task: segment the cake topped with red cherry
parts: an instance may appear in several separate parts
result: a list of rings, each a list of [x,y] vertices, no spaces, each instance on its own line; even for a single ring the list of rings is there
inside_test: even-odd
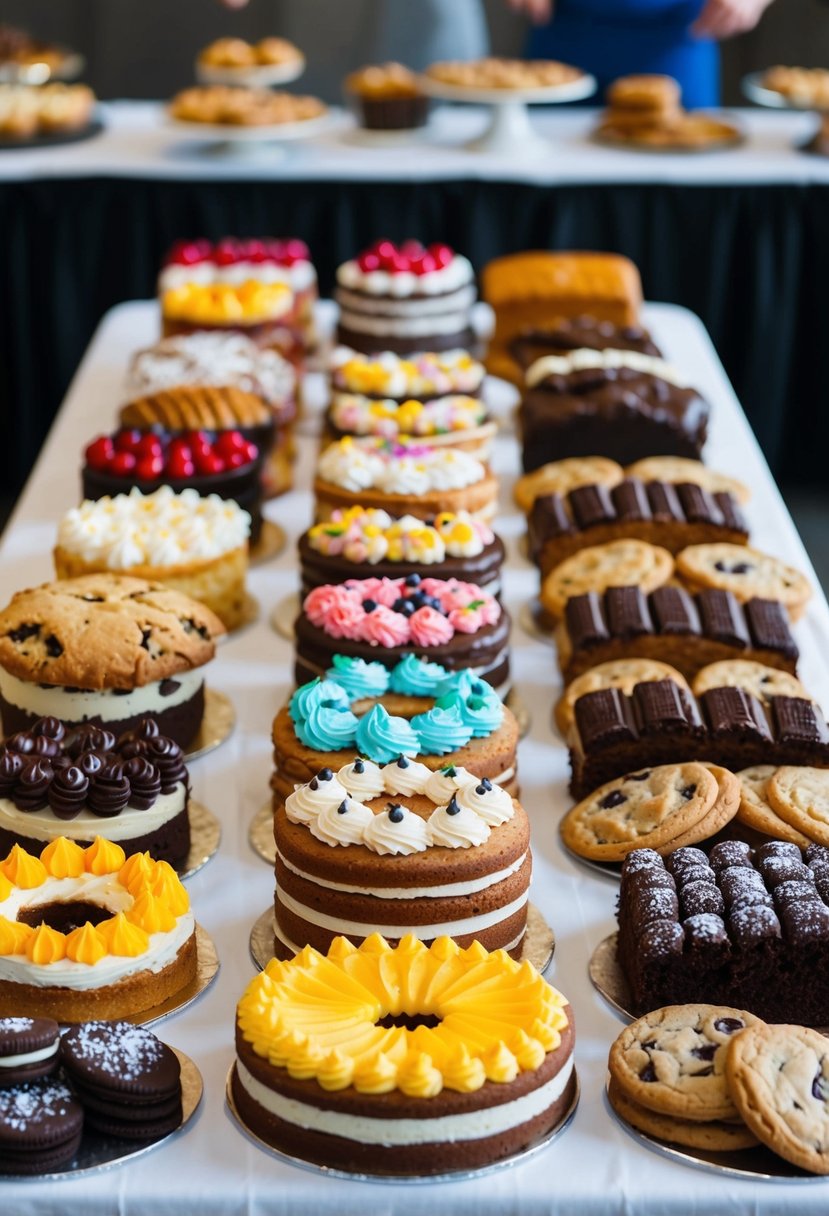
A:
[[[468,346],[473,339],[470,312],[476,298],[473,268],[468,259],[443,242],[424,245],[418,240],[410,239],[398,243],[384,237],[338,268],[335,296],[340,308],[338,340],[364,353],[391,350],[402,355],[417,351],[436,351]]]
[[[144,494],[149,494],[162,485],[170,486],[176,493],[191,487],[203,495],[213,494],[235,501],[251,515],[251,539],[255,541],[261,529],[261,476],[262,456],[259,446],[238,429],[215,431],[200,430],[173,432],[157,429],[146,431],[122,427],[113,434],[99,436],[85,448],[82,474],[83,498],[92,500],[127,493],[135,486]]]

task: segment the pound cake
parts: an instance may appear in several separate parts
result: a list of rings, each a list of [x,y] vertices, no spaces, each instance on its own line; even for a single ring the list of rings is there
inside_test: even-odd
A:
[[[394,520],[386,511],[355,506],[349,509],[334,511],[330,519],[314,525],[300,537],[298,544],[302,591],[305,595],[315,587],[328,583],[340,583],[365,574],[380,578],[405,578],[422,573],[426,567],[433,577],[474,582],[492,595],[500,595],[501,569],[506,554],[503,543],[482,520],[473,518],[468,511],[444,511],[428,520],[410,514]]]
[[[360,506],[367,509],[380,509],[397,518],[410,515],[427,521],[444,512],[466,511],[475,519],[490,521],[496,513],[498,482],[488,466],[472,454],[458,449],[405,442],[398,443],[376,438],[355,439],[349,436],[328,446],[319,457],[313,488],[315,497],[315,519],[328,520],[335,511]]]
[[[170,866],[138,852],[127,859],[120,845],[97,837],[87,849],[64,837],[55,837],[37,857],[15,845],[0,866],[0,1017],[20,1014],[66,1022],[129,1017],[163,1002],[195,979],[197,960],[195,925],[186,891]]]
[[[215,639],[225,632],[219,617],[194,599],[153,582],[122,575],[100,574],[58,581],[17,592],[0,614],[0,714],[5,735],[28,730],[42,717],[54,717],[67,725],[96,724],[118,735],[137,728],[142,719],[152,715],[162,733],[186,749],[198,733],[204,713],[204,666],[215,654]]]
[[[322,767],[308,784],[298,786],[275,811],[275,953],[284,958],[308,945],[325,952],[339,933],[358,942],[377,932],[396,941],[410,933],[427,942],[446,934],[465,946],[477,942],[488,949],[501,948],[520,956],[526,926],[528,894],[532,865],[527,814],[505,789],[461,769],[434,770],[404,756],[381,767],[352,754],[338,771]]]
[[[297,783],[306,784],[321,767],[339,769],[356,747],[363,758],[384,766],[402,757],[416,757],[428,770],[467,769],[498,784],[517,797],[517,721],[490,685],[462,671],[451,673],[436,663],[426,663],[409,654],[390,671],[381,664],[337,655],[324,677],[301,686],[275,717],[272,730],[274,773],[271,780],[275,807],[284,801]]]
[[[7,736],[0,746],[0,854],[4,855],[16,844],[35,854],[59,835],[83,845],[90,845],[105,823],[108,838],[130,852],[148,852],[152,858],[182,866],[190,850],[189,777],[179,745],[161,735],[153,718],[143,718],[135,729],[117,739],[111,731],[92,725],[68,728],[56,718],[42,718],[30,730]]]
[[[379,1175],[420,1177],[477,1168],[507,1158],[539,1142],[562,1121],[578,1092],[574,1063],[575,1030],[572,1007],[527,963],[513,962],[502,950],[489,953],[477,942],[465,950],[444,936],[429,948],[409,936],[394,948],[375,935],[358,949],[338,937],[326,956],[308,948],[289,962],[272,961],[249,985],[236,1010],[236,1058],[231,1084],[237,1114],[256,1136],[287,1154],[325,1166]]]
[[[319,586],[307,595],[295,623],[295,678],[299,685],[329,670],[336,654],[378,662],[390,670],[409,654],[440,664],[451,672],[463,670],[505,692],[509,682],[509,654],[510,616],[497,600],[475,584],[412,576],[407,579],[353,579],[343,584]]]
[[[469,260],[444,243],[435,243],[426,248],[417,241],[408,239],[399,245],[383,238],[356,257],[345,262],[337,270],[334,297],[339,307],[338,342],[363,353],[390,351],[402,354],[420,351],[441,351],[470,347],[475,340],[470,313],[477,296],[473,269]]]
[[[486,362],[488,371],[520,384],[520,376],[511,352],[512,341],[527,330],[545,330],[568,318],[578,318],[588,313],[594,320],[624,327],[637,324],[643,289],[636,266],[624,256],[607,253],[525,251],[496,258],[484,267],[481,278],[482,297],[495,311],[495,327]]]
[[[771,840],[754,849],[741,840],[717,843],[708,854],[700,848],[680,848],[663,857],[649,849],[630,852],[623,866],[618,915],[618,958],[631,992],[633,1014],[663,1005],[702,1001],[737,1005],[770,1022],[795,1022],[813,1026],[829,1025],[829,986],[826,982],[829,942],[829,849],[813,844],[803,853],[795,844]]]

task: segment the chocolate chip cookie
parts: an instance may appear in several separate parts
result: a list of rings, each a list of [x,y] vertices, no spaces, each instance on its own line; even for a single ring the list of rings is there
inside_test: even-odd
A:
[[[636,539],[621,539],[601,545],[587,547],[563,561],[546,576],[542,584],[540,596],[542,606],[551,617],[558,619],[562,616],[568,599],[593,591],[602,592],[610,586],[639,586],[645,594],[666,583],[674,573],[674,559],[666,549]]]
[[[607,1091],[609,1102],[616,1114],[625,1122],[648,1135],[677,1145],[713,1152],[729,1152],[754,1147],[758,1144],[757,1138],[744,1124],[721,1121],[702,1122],[654,1112],[634,1101],[611,1078]]]
[[[773,839],[789,842],[805,848],[811,843],[810,839],[779,816],[769,803],[767,795],[767,788],[770,778],[776,773],[776,765],[756,765],[743,770],[736,774],[741,784],[741,799],[736,818],[746,826]]]
[[[579,486],[601,484],[611,488],[623,480],[624,471],[618,463],[603,456],[590,457],[572,457],[546,464],[530,473],[525,474],[516,481],[513,492],[515,502],[525,514],[529,514],[537,497],[550,494],[565,495]]]
[[[742,482],[735,478],[712,469],[699,461],[676,456],[655,456],[644,458],[627,467],[625,471],[625,478],[637,478],[643,481],[655,480],[677,484],[695,484],[710,493],[729,493],[741,504],[747,503],[751,497],[751,490]]]
[[[803,766],[784,766],[777,769],[768,780],[766,793],[771,809],[787,824],[813,841],[823,844],[829,844],[829,770]]]
[[[698,672],[692,683],[692,690],[695,696],[699,697],[712,688],[737,687],[751,693],[765,705],[769,705],[772,698],[776,696],[795,697],[815,701],[797,677],[788,672],[749,660],[723,660],[706,666]]]
[[[676,571],[680,578],[694,591],[710,588],[731,591],[741,603],[756,598],[779,601],[785,605],[792,621],[796,620],[801,616],[812,593],[810,583],[801,572],[776,557],[746,546],[727,543],[714,543],[689,546],[676,556]]]

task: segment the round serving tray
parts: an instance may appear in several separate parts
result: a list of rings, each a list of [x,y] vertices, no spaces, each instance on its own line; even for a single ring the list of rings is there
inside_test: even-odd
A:
[[[258,540],[255,545],[251,547],[249,558],[251,566],[258,566],[272,559],[283,551],[287,542],[287,535],[280,525],[270,519],[264,519]]]
[[[583,857],[570,848],[560,835],[560,843],[567,856],[579,865],[597,874],[618,884],[621,878],[621,869],[623,862],[603,862]]]
[[[260,65],[252,67],[222,67],[205,65],[196,60],[195,74],[198,84],[238,86],[253,88],[266,88],[295,81],[304,73],[306,66],[305,56],[281,64]]]
[[[531,1159],[552,1144],[571,1123],[579,1103],[580,1093],[578,1077],[572,1102],[560,1121],[540,1140],[519,1152],[484,1167],[423,1176],[408,1176],[376,1175],[353,1172],[315,1164],[279,1151],[252,1132],[237,1110],[232,1091],[232,1082],[236,1066],[234,1062],[229,1071],[226,1082],[226,1104],[232,1118],[247,1138],[270,1155],[279,1160],[320,1176],[360,1182],[415,1185],[445,1182],[457,1182],[476,1179],[503,1170]]]
[[[215,815],[206,807],[195,799],[189,799],[188,812],[191,842],[189,852],[178,875],[181,880],[187,880],[198,872],[217,852],[221,839],[221,825]]]
[[[196,923],[197,970],[195,978],[181,990],[173,995],[166,1001],[123,1019],[134,1024],[151,1025],[172,1013],[179,1012],[194,1003],[213,983],[218,973],[220,964],[215,944],[212,938],[200,924]]]
[[[259,619],[261,608],[259,600],[252,594],[246,591],[242,611],[243,615],[239,623],[216,639],[216,645],[223,645],[232,640],[252,625]]]
[[[527,925],[520,960],[530,962],[537,971],[543,974],[551,964],[555,951],[556,942],[554,933],[536,906],[530,901],[527,912]],[[274,915],[273,906],[269,906],[257,919],[252,928],[249,939],[249,946],[251,957],[259,970],[263,970],[274,956]]]
[[[272,629],[280,636],[290,642],[294,642],[294,624],[300,610],[300,598],[299,593],[293,592],[282,597],[273,608],[269,620]]]
[[[746,98],[758,105],[769,108],[792,110],[803,112],[820,112],[821,108],[809,102],[798,103],[781,93],[768,88],[762,83],[765,75],[765,71],[755,71],[743,77],[741,83],[741,89]]]
[[[825,1176],[810,1174],[789,1163],[763,1146],[731,1152],[715,1152],[675,1145],[652,1136],[630,1125],[614,1109],[605,1091],[605,1103],[610,1113],[626,1133],[652,1151],[678,1163],[726,1177],[782,1183],[818,1183],[827,1181]]]
[[[636,1016],[631,1010],[632,1000],[628,983],[617,960],[617,947],[618,933],[612,933],[605,938],[595,947],[588,964],[588,974],[592,984],[609,1005],[627,1022],[635,1020]]]
[[[0,1172],[0,1182],[34,1182],[70,1180],[81,1176],[102,1173],[147,1154],[168,1143],[187,1129],[201,1102],[203,1094],[203,1079],[193,1060],[178,1048],[172,1048],[181,1065],[182,1101],[182,1121],[175,1130],[157,1139],[139,1142],[127,1140],[85,1128],[78,1151],[72,1161],[63,1170],[33,1175],[15,1175]]]
[[[651,144],[646,141],[597,130],[591,133],[590,138],[594,143],[624,151],[660,155],[689,155],[694,156],[733,149],[740,146],[746,142],[746,134],[733,124],[723,121],[722,125],[724,132],[723,136],[700,144],[691,144],[682,142],[658,144]]]
[[[185,759],[189,762],[213,751],[225,741],[233,732],[236,722],[236,713],[232,702],[226,693],[205,686],[205,707],[202,722],[196,737],[184,753]]]
[[[80,142],[94,138],[105,129],[105,124],[101,119],[96,119],[84,127],[66,131],[58,131],[20,139],[0,137],[0,151],[15,151],[27,149],[47,148]]]
[[[537,598],[523,602],[518,612],[517,619],[519,624],[529,636],[553,648],[556,647],[554,634],[543,623],[543,611]]]

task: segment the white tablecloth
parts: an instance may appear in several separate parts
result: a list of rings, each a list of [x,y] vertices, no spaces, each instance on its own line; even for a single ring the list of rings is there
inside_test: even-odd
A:
[[[233,1054],[234,1005],[254,971],[247,949],[250,926],[272,899],[273,873],[248,847],[249,822],[268,795],[270,722],[290,687],[291,645],[273,633],[266,622],[273,605],[298,584],[292,544],[278,559],[251,572],[250,586],[264,609],[258,623],[222,646],[210,672],[210,682],[233,697],[239,717],[237,731],[223,747],[192,765],[194,793],[220,816],[224,834],[219,854],[188,884],[196,916],[217,941],[222,967],[216,983],[195,1005],[155,1027],[164,1039],[190,1053],[205,1076],[205,1097],[199,1117],[186,1133],[142,1160],[99,1176],[58,1183],[0,1183],[0,1211],[6,1216],[70,1212],[164,1216],[169,1213],[244,1214],[430,1216],[462,1214],[585,1216],[620,1212],[668,1216],[673,1213],[826,1213],[829,1184],[761,1184],[725,1179],[669,1162],[636,1143],[617,1125],[604,1104],[603,1085],[608,1047],[622,1024],[590,986],[586,963],[595,945],[613,929],[617,885],[576,865],[563,853],[556,830],[566,805],[566,751],[550,727],[550,709],[559,687],[553,651],[513,625],[513,680],[532,714],[532,733],[519,745],[522,797],[532,820],[534,863],[532,897],[556,931],[558,946],[549,978],[567,994],[575,1008],[582,1100],[574,1122],[560,1139],[530,1162],[477,1181],[417,1186],[372,1185],[329,1179],[283,1164],[250,1144],[236,1128],[224,1107],[224,1082]],[[132,350],[156,337],[157,315],[153,303],[123,304],[106,316],[78,373],[0,547],[3,595],[51,577],[50,553],[58,515],[79,498],[79,451],[98,429],[110,429],[122,394],[124,366]],[[667,358],[683,368],[714,406],[708,462],[740,475],[755,491],[747,512],[755,541],[815,575],[703,328],[694,315],[671,305],[651,305],[644,314]],[[514,614],[536,590],[537,574],[516,550],[524,523],[510,499],[519,454],[512,434],[498,439],[495,464],[503,479],[498,527],[509,549],[504,598]],[[808,687],[829,706],[829,607],[819,594],[795,630],[804,655],[801,672]],[[265,512],[284,526],[292,542],[310,519],[311,494],[303,488],[269,504]],[[316,443],[303,436],[296,484],[308,487]]]
[[[285,160],[276,161],[267,150],[217,155],[211,147],[188,138],[189,132],[167,125],[160,103],[116,102],[100,106],[107,130],[93,140],[45,149],[0,151],[0,182],[45,177],[70,178],[102,176],[165,179],[231,180],[260,178],[409,181],[465,179],[554,184],[562,183],[661,182],[700,184],[829,182],[829,158],[802,153],[797,147],[813,134],[817,122],[813,114],[743,109],[734,115],[748,137],[742,147],[702,154],[663,154],[625,151],[599,146],[586,138],[595,125],[597,111],[590,109],[533,108],[533,124],[550,141],[550,157],[527,161],[468,151],[462,145],[482,132],[488,117],[477,107],[438,107],[428,133],[415,141],[392,146],[366,143],[354,129],[350,118],[341,113],[330,132],[290,146]]]

